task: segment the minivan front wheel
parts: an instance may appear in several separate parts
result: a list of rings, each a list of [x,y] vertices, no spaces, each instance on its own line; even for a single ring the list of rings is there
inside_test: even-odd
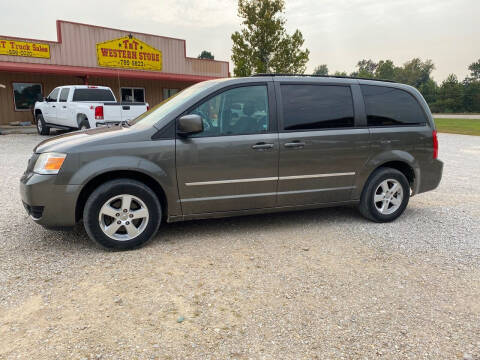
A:
[[[83,216],[84,226],[90,238],[105,248],[124,250],[136,248],[143,245],[155,235],[158,230],[162,216],[161,206],[155,193],[147,186],[140,182],[130,179],[119,179],[102,184],[90,195],[85,205]]]
[[[387,222],[392,221],[399,217],[405,209],[408,203],[410,195],[410,189],[408,181],[403,173],[393,168],[380,168],[371,175],[363,191],[359,208],[362,215],[371,220],[378,222]]]

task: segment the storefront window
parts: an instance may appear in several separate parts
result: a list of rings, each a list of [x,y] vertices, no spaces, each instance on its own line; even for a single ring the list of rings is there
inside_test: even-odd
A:
[[[121,94],[122,102],[145,102],[145,90],[142,88],[121,88]]]
[[[31,83],[12,83],[14,95],[15,110],[30,110],[34,105],[36,101],[42,101],[42,88],[41,84]]]
[[[164,88],[163,91],[163,99],[166,99],[174,95],[179,92],[179,89],[172,89]]]

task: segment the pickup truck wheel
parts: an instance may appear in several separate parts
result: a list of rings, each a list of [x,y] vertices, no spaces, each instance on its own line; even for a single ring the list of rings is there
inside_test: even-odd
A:
[[[365,217],[376,222],[389,222],[394,220],[400,216],[404,211],[409,201],[410,193],[410,186],[404,174],[397,170],[392,168],[380,168],[372,174],[366,184],[362,193],[359,209],[360,213]]]
[[[47,126],[46,125],[42,114],[38,114],[36,117],[36,125],[38,134],[43,135],[49,135],[50,133],[50,128]]]
[[[84,226],[89,237],[101,246],[109,249],[124,250],[138,248],[154,237],[160,225],[162,217],[162,211],[160,203],[156,195],[149,187],[142,183],[131,179],[118,179],[102,184],[88,198],[84,208],[83,217]]]
[[[85,130],[90,128],[90,125],[87,119],[83,119],[80,123],[79,125],[79,129],[81,130]]]

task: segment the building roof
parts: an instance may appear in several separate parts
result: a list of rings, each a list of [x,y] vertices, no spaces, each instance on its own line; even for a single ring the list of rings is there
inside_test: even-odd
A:
[[[81,76],[103,76],[135,78],[177,80],[182,81],[199,81],[229,76],[229,62],[223,61],[192,58],[186,56],[186,40],[168,37],[85,24],[61,20],[57,20],[57,41],[51,41],[21,38],[10,36],[0,36],[0,40],[9,40],[22,42],[31,42],[49,47],[49,57],[45,58],[0,54],[0,71],[38,72],[42,73]],[[110,66],[100,65],[97,45],[128,37],[140,40],[147,46],[161,52],[162,62],[161,71],[122,68]]]

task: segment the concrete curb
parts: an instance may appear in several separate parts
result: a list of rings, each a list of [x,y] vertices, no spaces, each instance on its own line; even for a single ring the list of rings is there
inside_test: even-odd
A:
[[[1,126],[0,129],[0,135],[19,134],[36,134],[37,132],[36,128],[33,124],[32,126]]]

